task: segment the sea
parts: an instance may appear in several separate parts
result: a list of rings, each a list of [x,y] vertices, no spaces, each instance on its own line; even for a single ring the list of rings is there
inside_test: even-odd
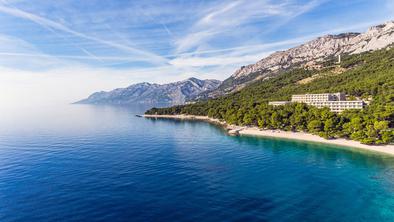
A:
[[[386,155],[329,145],[281,139],[240,136],[230,136],[220,127],[204,122],[161,119],[148,119],[136,117],[150,107],[138,106],[59,105],[52,107],[41,106],[16,110],[1,110],[0,115],[0,222],[25,221],[29,222],[64,221],[175,221],[213,221],[300,221],[304,222],[347,221],[389,222],[394,221],[394,158]]]

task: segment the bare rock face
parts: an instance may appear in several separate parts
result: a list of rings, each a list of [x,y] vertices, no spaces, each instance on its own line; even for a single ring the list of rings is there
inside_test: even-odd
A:
[[[380,49],[385,47],[389,45],[394,42],[394,21],[393,21],[380,25],[371,27],[367,32],[358,36],[350,41],[354,44],[347,50],[352,54],[355,54],[367,51]]]
[[[330,57],[337,56],[341,54],[355,54],[373,50],[381,49],[393,43],[394,41],[394,20],[381,25],[370,27],[366,33],[347,33],[336,35],[327,35],[318,38],[296,47],[283,51],[276,52],[254,64],[244,66],[237,70],[230,78],[226,79],[216,91],[211,92],[208,97],[212,97],[226,93],[235,91],[252,82],[269,76],[291,67],[303,66],[307,65],[312,66]]]
[[[118,105],[141,104],[154,104],[163,103],[176,105],[184,103],[191,98],[205,91],[216,89],[222,83],[218,80],[200,80],[196,78],[190,78],[186,80],[162,85],[147,83],[140,83],[132,85],[126,88],[121,88],[106,92],[103,91],[94,93],[87,98],[78,102],[80,104],[107,104]]]

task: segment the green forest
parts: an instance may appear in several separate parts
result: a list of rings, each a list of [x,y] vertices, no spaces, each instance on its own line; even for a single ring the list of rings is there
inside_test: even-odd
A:
[[[183,114],[207,116],[223,120],[230,124],[246,126],[257,126],[263,129],[278,129],[290,131],[300,131],[312,133],[328,139],[337,138],[348,138],[366,144],[385,144],[394,143],[394,47],[389,47],[381,50],[354,55],[342,56],[343,60],[339,66],[334,63],[334,58],[322,64],[324,68],[317,70],[310,70],[302,68],[296,68],[282,72],[272,78],[255,82],[237,92],[213,99],[197,102],[193,104],[161,108],[153,108],[147,111],[146,114]],[[333,113],[327,108],[320,109],[300,103],[294,103],[282,106],[275,106],[268,105],[268,101],[290,100],[292,94],[315,93],[326,93],[345,92],[349,99],[363,99],[371,103],[361,110],[347,110],[341,113]]]

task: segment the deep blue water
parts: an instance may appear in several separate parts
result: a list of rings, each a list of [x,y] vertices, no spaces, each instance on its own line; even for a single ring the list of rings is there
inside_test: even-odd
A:
[[[201,122],[166,120],[151,120],[135,117],[134,114],[142,112],[142,108],[71,105],[63,107],[49,108],[41,107],[41,111],[22,110],[18,112],[3,112],[0,118],[0,222],[22,221],[216,221],[394,221],[394,158],[371,153],[354,151],[326,145],[285,140],[227,136],[220,128]]]

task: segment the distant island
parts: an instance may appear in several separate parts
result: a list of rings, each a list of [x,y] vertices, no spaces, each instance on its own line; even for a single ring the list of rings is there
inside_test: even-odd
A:
[[[371,27],[365,34],[351,33],[321,37],[289,50],[275,53],[253,65],[243,67],[228,79],[223,82],[217,89],[200,94],[194,104],[181,105],[165,108],[153,108],[144,113],[150,117],[189,116],[201,119],[210,118],[228,125],[236,126],[235,129],[250,128],[255,127],[259,130],[276,130],[312,134],[328,139],[347,139],[371,145],[393,144],[394,138],[394,21],[377,26]],[[328,105],[317,106],[307,102],[285,102],[274,104],[275,101],[290,101],[293,94],[319,94],[341,92],[349,99],[362,104],[362,108],[357,107],[342,109],[338,112]],[[338,56],[342,57],[338,63]],[[364,102],[370,104],[365,106]]]

